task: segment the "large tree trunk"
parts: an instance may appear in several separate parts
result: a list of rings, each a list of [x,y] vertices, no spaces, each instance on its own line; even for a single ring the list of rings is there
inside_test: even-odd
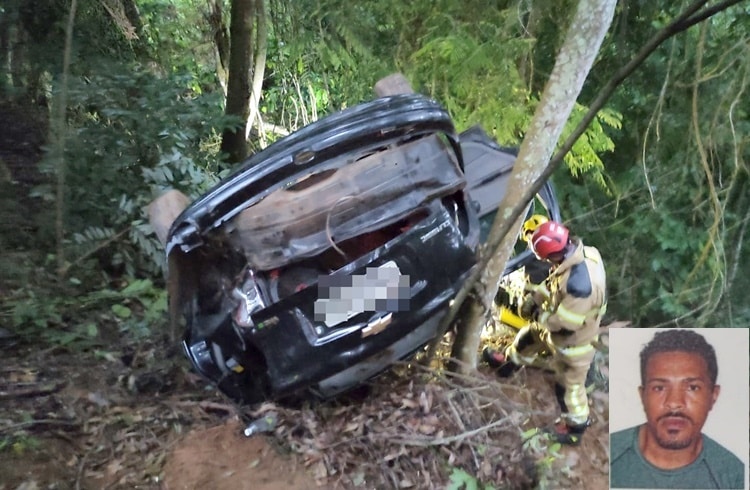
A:
[[[0,15],[0,74],[5,77],[6,73],[10,73],[11,47],[11,31],[12,25],[6,16]],[[6,80],[2,80],[0,83],[0,94],[4,94],[6,87]]]
[[[242,160],[247,156],[246,134],[245,130],[248,118],[250,97],[249,74],[251,65],[252,45],[252,27],[254,15],[254,0],[232,0],[230,26],[230,51],[228,85],[225,114],[239,117],[241,121],[237,128],[225,130],[222,136],[221,151],[227,155],[227,161],[233,164]]]
[[[211,0],[209,3],[209,12],[205,15],[205,19],[211,27],[218,60],[217,61],[217,76],[225,96],[227,95],[227,78],[229,59],[229,34],[225,26],[222,4],[222,0]]]
[[[523,141],[504,197],[498,209],[507,211],[498,213],[488,239],[488,243],[499,240],[501,229],[510,218],[507,210],[513,209],[515,203],[524,199],[525,191],[532,186],[547,167],[564,126],[574,106],[577,97],[599,50],[604,37],[612,21],[616,0],[581,0],[562,46],[534,117]],[[487,318],[488,309],[497,291],[499,278],[510,255],[516,234],[506,233],[498,252],[489,262],[481,274],[476,294],[467,305],[468,315],[458,331],[453,347],[452,356],[462,362],[457,367],[458,371],[467,372],[475,369],[481,332]],[[511,229],[519,229],[521,218]]]
[[[9,47],[10,51],[10,70],[13,89],[25,89],[24,82],[24,74],[28,69],[26,61],[28,42],[28,35],[20,24],[16,24],[15,35],[10,38],[10,43]]]

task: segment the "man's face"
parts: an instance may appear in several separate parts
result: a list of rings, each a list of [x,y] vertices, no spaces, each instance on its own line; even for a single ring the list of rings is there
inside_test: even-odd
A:
[[[646,364],[645,385],[638,388],[647,418],[647,429],[652,437],[664,449],[684,449],[697,442],[708,414],[716,400],[720,390],[719,385],[711,385],[706,362],[699,354],[677,351],[654,354]]]

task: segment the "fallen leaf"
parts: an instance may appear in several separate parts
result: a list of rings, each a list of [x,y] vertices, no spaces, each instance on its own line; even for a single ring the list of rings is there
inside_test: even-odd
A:
[[[106,465],[106,470],[107,475],[111,477],[118,473],[119,471],[123,469],[123,466],[121,461],[119,460],[115,460]]]
[[[97,392],[90,392],[87,396],[87,400],[91,402],[100,407],[107,408],[111,403],[101,394]]]
[[[352,483],[355,486],[360,486],[365,485],[366,481],[364,472],[357,472],[351,477]]]
[[[432,393],[427,394],[424,390],[420,394],[419,404],[422,409],[423,413],[426,414],[430,413],[431,408],[433,400]]]
[[[313,476],[317,479],[322,479],[327,477],[328,476],[328,472],[325,463],[321,460],[314,466],[313,471]]]
[[[570,468],[574,467],[578,463],[580,458],[578,452],[572,451],[567,454],[566,459],[566,465],[569,469]]]
[[[29,480],[22,483],[14,490],[38,490],[39,488],[37,482],[33,480]]]
[[[411,399],[407,398],[403,398],[401,402],[401,407],[404,408],[409,408],[413,409],[418,407],[419,405],[417,402]]]

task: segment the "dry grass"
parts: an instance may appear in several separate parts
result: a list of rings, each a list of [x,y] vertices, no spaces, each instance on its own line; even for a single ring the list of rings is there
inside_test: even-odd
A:
[[[255,412],[255,417],[272,410],[279,413],[279,424],[274,434],[280,445],[300,456],[322,486],[340,488],[445,488],[454,470],[461,469],[482,483],[497,488],[534,488],[544,476],[537,470],[548,449],[546,444],[523,445],[522,434],[537,421],[554,416],[549,410],[535,411],[533,407],[553,408],[548,404],[539,404],[533,392],[523,387],[522,375],[512,382],[502,383],[489,374],[459,377],[448,373],[431,371],[416,364],[398,366],[395,372],[378,378],[371,386],[367,397],[352,403],[337,402],[314,405],[300,409],[290,409],[267,404]]]
[[[525,368],[509,379],[498,378],[487,366],[481,366],[473,376],[462,376],[413,363],[399,365],[370,384],[366,395],[293,409],[266,404],[251,414],[256,417],[271,411],[278,412],[279,418],[274,437],[279,447],[296,455],[313,473],[321,487],[347,489],[370,488],[448,488],[461,471],[476,477],[478,488],[512,489],[531,488],[594,488],[608,482],[608,409],[606,352],[599,352],[596,359],[595,386],[590,397],[594,425],[580,448],[561,448],[533,429],[550,423],[558,415],[551,373]],[[432,365],[445,365],[446,358]]]

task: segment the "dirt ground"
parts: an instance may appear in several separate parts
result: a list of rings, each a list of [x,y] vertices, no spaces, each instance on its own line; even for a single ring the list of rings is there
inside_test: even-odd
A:
[[[276,431],[246,438],[236,408],[190,371],[179,356],[158,360],[160,349],[153,345],[136,355],[144,360],[126,365],[121,358],[57,350],[24,350],[15,346],[1,350],[0,397],[3,406],[0,425],[0,490],[71,489],[217,489],[302,490],[324,488],[442,488],[460,473],[446,474],[445,462],[479,476],[487,483],[505,482],[508,488],[608,488],[608,400],[604,391],[591,394],[594,423],[579,448],[562,447],[556,457],[544,462],[549,452],[542,440],[523,443],[519,432],[555,419],[555,406],[550,375],[536,370],[522,371],[510,380],[499,380],[484,367],[475,380],[461,387],[476,394],[462,399],[458,387],[443,379],[429,379],[413,371],[411,380],[398,371],[375,380],[368,395],[347,403],[327,402],[290,410],[269,404],[260,410],[280,413]],[[393,485],[376,480],[386,474]],[[492,425],[507,422],[501,431]],[[538,474],[524,483],[524,475]],[[486,447],[484,456],[477,448]]]
[[[220,425],[191,432],[181,440],[169,457],[164,468],[163,477],[163,489],[168,490],[184,490],[202,488],[231,489],[244,488],[252,488],[257,490],[304,489],[316,488],[316,482],[305,468],[289,455],[282,454],[265,436],[245,437],[242,432],[243,426],[238,419],[233,418]]]
[[[139,488],[171,489],[214,488],[255,488],[260,490],[316,488],[315,480],[288,455],[283,455],[264,437],[245,438],[234,407],[201,380],[182,368],[181,358],[139,366],[126,366],[119,358],[99,359],[88,353],[42,350],[23,350],[12,353],[3,348],[0,375],[0,490]]]

